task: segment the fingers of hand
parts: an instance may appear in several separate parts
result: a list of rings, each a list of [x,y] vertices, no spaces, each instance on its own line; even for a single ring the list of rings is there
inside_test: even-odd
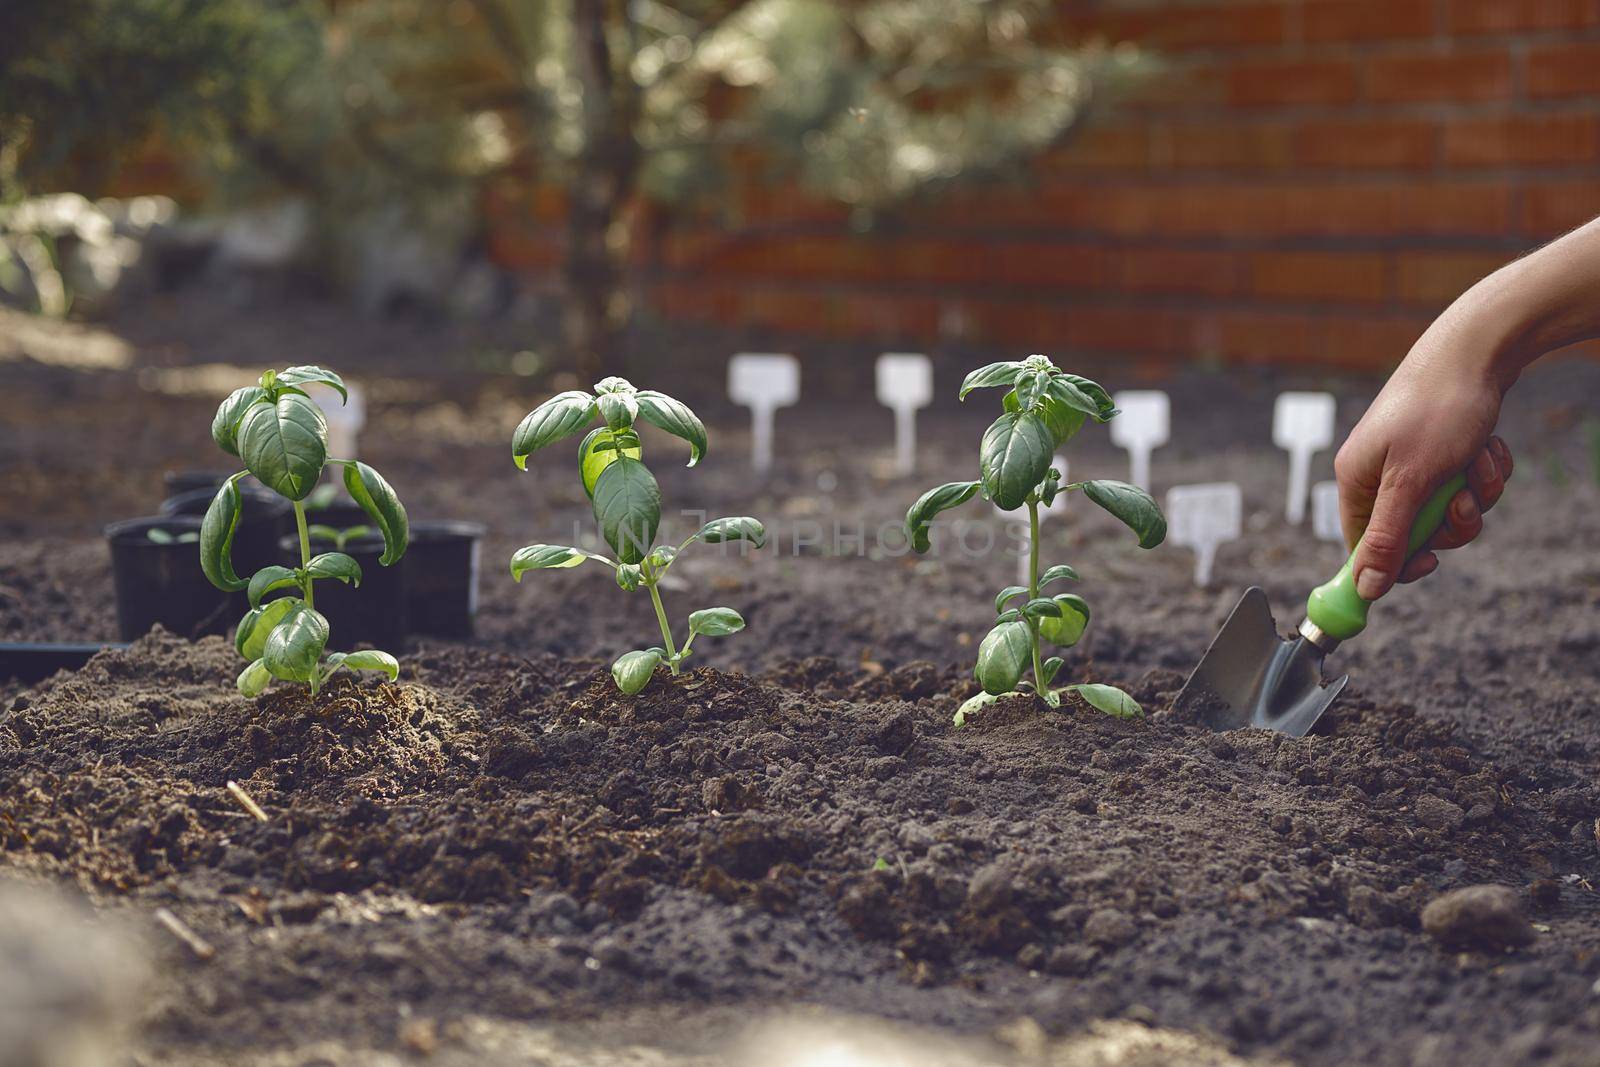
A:
[[[1478,502],[1479,510],[1485,512],[1492,508],[1502,494],[1504,487],[1504,477],[1500,469],[1498,460],[1491,447],[1485,447],[1468,467],[1467,474],[1468,487]]]
[[[1462,547],[1480,534],[1483,526],[1482,511],[1471,489],[1463,489],[1453,497],[1446,512],[1445,524],[1428,542],[1429,549],[1437,551]]]
[[[1437,568],[1439,561],[1437,555],[1432,551],[1425,549],[1409,560],[1403,569],[1398,580],[1401,584],[1413,582],[1432,573]]]
[[[1489,442],[1489,449],[1494,455],[1503,481],[1509,480],[1514,470],[1514,460],[1510,449],[1506,442],[1499,436],[1492,436]]]

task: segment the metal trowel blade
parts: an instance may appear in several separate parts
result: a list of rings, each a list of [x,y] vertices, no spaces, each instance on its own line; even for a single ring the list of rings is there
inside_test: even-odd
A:
[[[1345,686],[1348,675],[1325,684],[1322,675],[1324,652],[1303,636],[1287,639],[1279,634],[1266,597],[1259,587],[1247,589],[1180,692],[1174,707],[1217,731],[1253,727],[1273,730],[1296,737],[1305,736]]]

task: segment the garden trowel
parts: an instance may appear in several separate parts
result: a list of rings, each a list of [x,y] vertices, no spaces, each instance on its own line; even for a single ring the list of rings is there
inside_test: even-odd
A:
[[[1323,679],[1323,660],[1343,642],[1358,635],[1365,628],[1370,604],[1357,594],[1352,569],[1354,551],[1335,577],[1310,593],[1305,618],[1294,637],[1281,637],[1263,590],[1253,586],[1245,592],[1179,694],[1174,707],[1217,731],[1249,727],[1270,729],[1296,737],[1305,736],[1346,685],[1347,674],[1327,683]],[[1427,500],[1412,526],[1407,556],[1414,555],[1442,525],[1451,499],[1467,484],[1460,474],[1440,488]]]

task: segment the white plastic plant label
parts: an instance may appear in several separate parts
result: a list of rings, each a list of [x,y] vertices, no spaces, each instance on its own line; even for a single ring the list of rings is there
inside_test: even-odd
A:
[[[792,354],[740,353],[731,358],[728,369],[728,395],[734,403],[750,408],[752,412],[752,465],[757,472],[765,472],[771,468],[774,414],[777,409],[795,404],[800,396],[800,372],[798,360]]]
[[[875,368],[876,393],[879,403],[891,409],[895,417],[895,440],[896,472],[907,476],[915,471],[915,415],[917,410],[927,406],[933,400],[933,370],[931,360],[925,355],[918,353],[884,353],[878,358]]]
[[[1039,509],[1041,526],[1047,518],[1059,512],[1067,510],[1069,494],[1063,491],[1058,493],[1052,503]],[[1005,510],[995,505],[994,510],[996,515],[1003,519],[1027,524],[1026,506],[1011,510]],[[1065,456],[1058,454],[1052,458],[1052,467],[1060,473],[1062,487],[1069,483],[1069,465]],[[1019,557],[1019,576],[1017,584],[1027,585],[1029,578],[1029,557],[1022,553]]]
[[[327,423],[328,431],[327,451],[329,456],[344,459],[358,459],[358,439],[365,422],[364,394],[359,386],[347,381],[348,400],[341,404],[337,393],[330,389],[324,389],[322,396],[318,398]]]
[[[1316,483],[1311,492],[1313,534],[1320,540],[1344,544],[1337,482],[1329,480]]]
[[[1336,412],[1335,398],[1330,394],[1317,392],[1285,392],[1278,396],[1274,407],[1273,439],[1276,446],[1289,452],[1290,470],[1286,506],[1286,520],[1296,526],[1304,520],[1309,489],[1311,459],[1315,452],[1328,448],[1333,444]]]
[[[1196,554],[1194,581],[1197,586],[1204,587],[1210,584],[1216,552],[1222,544],[1239,538],[1242,531],[1242,494],[1237,483],[1204,483],[1174,487],[1167,492],[1165,511],[1168,522],[1168,538],[1173,544],[1191,548]]]
[[[1130,483],[1150,491],[1150,461],[1152,452],[1170,440],[1170,401],[1167,393],[1155,390],[1132,390],[1117,392],[1112,399],[1120,413],[1109,424],[1112,442],[1130,453]]]

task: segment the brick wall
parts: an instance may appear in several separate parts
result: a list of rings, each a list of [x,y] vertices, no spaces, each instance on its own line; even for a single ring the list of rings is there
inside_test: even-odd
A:
[[[1383,368],[1393,364],[1437,311],[1474,280],[1526,249],[1600,213],[1600,0],[1251,0],[1247,2],[1063,0],[1063,13],[1081,35],[1144,44],[1161,54],[1165,71],[1033,168],[1028,182],[960,191],[866,235],[852,233],[842,212],[785,190],[754,186],[738,190],[734,210],[715,223],[679,224],[642,244],[638,256],[656,309],[671,317],[804,337],[845,338],[883,346],[928,345],[950,337],[988,347],[1158,360],[1197,357]],[[550,263],[546,228],[500,227],[501,258],[540,269]],[[522,216],[549,224],[558,207],[545,202]]]

